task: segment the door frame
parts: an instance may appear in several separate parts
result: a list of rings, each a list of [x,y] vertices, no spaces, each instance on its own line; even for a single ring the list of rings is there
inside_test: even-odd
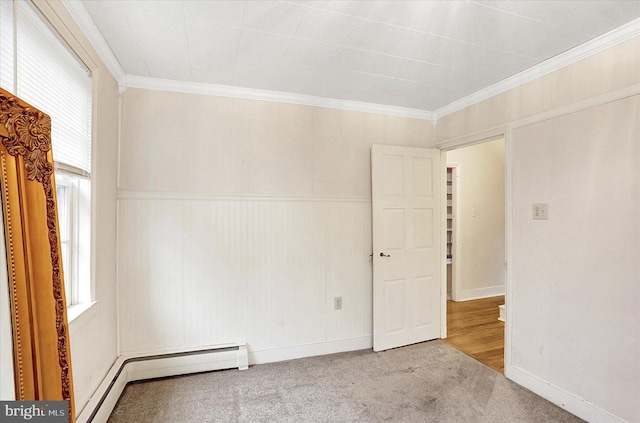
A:
[[[505,302],[506,320],[505,324],[504,375],[509,379],[511,372],[512,313],[511,304],[511,295],[512,271],[510,263],[512,263],[512,235],[513,227],[512,212],[513,208],[512,201],[512,160],[511,127],[506,125],[492,128],[465,136],[449,139],[435,145],[441,150],[442,172],[441,182],[443,186],[442,202],[446,209],[446,152],[455,149],[482,143],[503,136],[505,145]],[[441,338],[447,338],[446,314],[447,310],[447,284],[446,277],[441,279],[441,302]],[[446,213],[442,213],[441,235],[442,239],[442,254],[446,258]],[[442,260],[442,273],[446,276],[446,260]]]

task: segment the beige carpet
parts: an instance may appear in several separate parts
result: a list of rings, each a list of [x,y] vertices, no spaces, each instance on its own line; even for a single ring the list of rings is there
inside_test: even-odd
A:
[[[433,341],[379,353],[366,350],[254,366],[245,371],[229,370],[136,383],[127,386],[110,418],[108,423],[157,422],[177,423],[188,422],[439,422],[507,423],[519,422],[581,422],[581,420],[508,380],[500,374],[440,341]]]

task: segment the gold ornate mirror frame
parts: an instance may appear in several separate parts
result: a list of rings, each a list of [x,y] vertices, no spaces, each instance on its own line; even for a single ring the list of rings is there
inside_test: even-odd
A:
[[[70,349],[57,214],[57,208],[53,161],[51,149],[51,117],[0,88],[0,181],[4,219],[13,338],[15,390],[17,400],[68,400],[70,421],[75,421]]]

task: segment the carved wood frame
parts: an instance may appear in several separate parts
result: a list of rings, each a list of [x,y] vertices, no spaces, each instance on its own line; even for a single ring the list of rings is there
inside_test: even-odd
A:
[[[15,390],[16,400],[68,400],[70,421],[75,421],[70,351],[57,212],[53,161],[51,149],[51,121],[50,117],[4,90],[0,89],[0,179],[7,259],[9,286],[12,317]]]

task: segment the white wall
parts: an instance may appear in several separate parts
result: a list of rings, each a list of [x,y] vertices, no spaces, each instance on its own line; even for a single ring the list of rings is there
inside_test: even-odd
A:
[[[473,137],[502,125],[513,132],[507,146],[507,165],[512,168],[511,191],[511,278],[507,284],[507,336],[505,372],[507,376],[586,419],[601,422],[640,421],[640,370],[637,359],[640,355],[638,328],[640,324],[640,258],[639,191],[640,145],[638,96],[616,101],[610,100],[640,91],[640,36],[500,95],[438,120],[436,139],[443,141],[459,137]],[[532,221],[532,203],[550,203],[550,220]]]
[[[93,262],[93,279],[96,304],[91,310],[69,324],[76,411],[79,413],[95,391],[117,357],[116,314],[116,241],[116,197],[118,114],[118,88],[114,79],[61,3],[56,1],[38,1],[37,7],[77,54],[91,67],[94,83],[94,124],[93,143],[94,161],[92,167],[92,193],[94,197],[92,246]]]
[[[286,104],[131,89],[122,94],[122,135],[121,142],[118,240],[121,341],[122,353],[151,352],[246,340],[253,363],[329,352],[370,347],[372,330],[370,162],[370,146],[375,143],[426,147],[431,140],[431,123],[419,120]],[[343,296],[343,310],[333,311],[334,296]]]
[[[456,191],[455,206],[457,215],[455,233],[457,243],[455,247],[454,266],[456,266],[455,281],[452,291],[454,301],[463,301],[500,295],[504,295],[505,279],[504,261],[505,261],[505,149],[504,138],[494,140],[446,152],[448,166],[456,163]]]

